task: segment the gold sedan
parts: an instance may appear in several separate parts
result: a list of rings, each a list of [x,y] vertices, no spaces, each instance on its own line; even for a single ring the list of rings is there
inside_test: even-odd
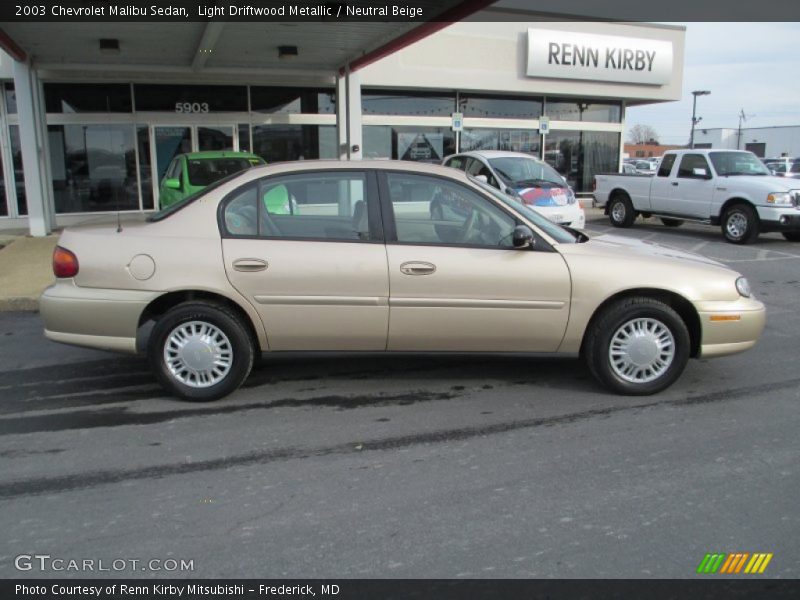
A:
[[[131,221],[97,223],[65,230],[53,257],[56,283],[45,291],[39,303],[47,337],[58,342],[131,353],[146,353],[160,382],[175,395],[192,401],[211,401],[233,392],[248,377],[256,353],[307,350],[388,352],[514,352],[583,355],[596,379],[617,394],[654,394],[673,384],[691,358],[729,355],[752,347],[764,328],[765,310],[741,275],[709,259],[656,244],[609,236],[594,237],[559,226],[480,181],[446,167],[390,161],[305,161],[253,168],[223,180],[158,213]]]

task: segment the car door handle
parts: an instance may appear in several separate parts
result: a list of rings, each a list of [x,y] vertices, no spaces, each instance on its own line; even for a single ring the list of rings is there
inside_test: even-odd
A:
[[[677,186],[680,184],[677,182],[672,182],[672,186]]]
[[[253,272],[262,271],[268,268],[268,264],[265,260],[250,258],[235,259],[232,263],[234,270],[245,272]]]
[[[400,265],[400,271],[407,275],[426,275],[433,274],[436,270],[436,266],[430,263],[424,262],[405,262]]]

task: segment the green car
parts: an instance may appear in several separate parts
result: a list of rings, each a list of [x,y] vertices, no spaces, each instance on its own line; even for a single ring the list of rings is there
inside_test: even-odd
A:
[[[161,182],[159,192],[159,202],[162,209],[175,203],[184,198],[201,190],[210,184],[229,175],[251,167],[267,164],[262,158],[254,154],[245,152],[223,151],[207,151],[176,155],[167,169],[164,177]]]

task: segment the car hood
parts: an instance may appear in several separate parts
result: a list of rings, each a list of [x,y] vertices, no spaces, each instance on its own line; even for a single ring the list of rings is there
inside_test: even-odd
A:
[[[633,239],[616,235],[604,234],[595,237],[591,237],[589,241],[575,246],[585,246],[585,251],[590,254],[611,257],[663,260],[674,260],[723,268],[727,270],[726,266],[717,261],[698,254],[682,250],[666,245],[659,244],[646,240]]]
[[[745,185],[755,187],[766,192],[784,192],[800,188],[800,184],[795,179],[776,176],[763,176],[734,175],[730,176],[721,176],[717,178],[718,183],[724,185],[723,181],[730,185]]]

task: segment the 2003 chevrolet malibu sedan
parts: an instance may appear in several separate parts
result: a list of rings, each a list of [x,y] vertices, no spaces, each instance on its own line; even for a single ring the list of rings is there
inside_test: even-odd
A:
[[[185,400],[208,401],[230,394],[247,378],[256,354],[265,351],[471,352],[557,353],[583,356],[596,379],[616,393],[641,395],[659,392],[676,381],[691,357],[715,357],[744,351],[755,344],[765,325],[765,310],[741,275],[709,259],[650,243],[609,236],[594,237],[555,224],[497,190],[454,169],[406,162],[376,161],[306,161],[253,168],[220,181],[170,207],[135,222],[94,223],[64,231],[54,254],[55,283],[45,291],[39,303],[47,337],[60,342],[131,353],[146,352],[156,375],[165,388]],[[432,217],[431,205],[446,198],[461,209]]]

